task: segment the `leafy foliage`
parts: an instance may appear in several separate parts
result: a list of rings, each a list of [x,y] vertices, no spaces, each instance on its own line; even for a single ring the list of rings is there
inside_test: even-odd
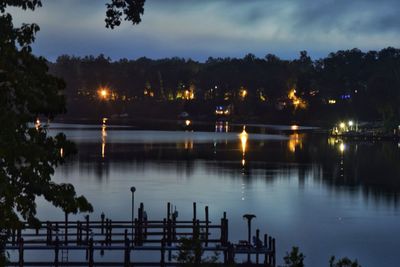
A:
[[[332,256],[329,262],[330,265],[328,266],[333,267],[360,267],[362,266],[358,264],[357,260],[353,261],[346,257],[342,258],[335,262],[335,258],[336,257]]]
[[[217,263],[219,254],[217,253],[210,257],[203,257],[204,252],[201,241],[199,237],[199,227],[195,227],[195,232],[192,238],[181,237],[178,247],[178,254],[173,257],[176,261],[184,266],[212,266]]]
[[[303,267],[305,266],[304,263],[305,256],[299,251],[299,247],[293,247],[290,253],[286,253],[286,256],[284,257],[284,261],[286,265],[286,267]]]
[[[11,229],[21,227],[20,219],[26,220],[32,225],[36,225],[39,221],[36,215],[36,206],[35,201],[37,197],[42,197],[67,213],[90,212],[93,208],[83,196],[77,196],[74,187],[70,184],[55,184],[51,179],[56,167],[64,162],[71,155],[76,152],[75,146],[67,140],[64,134],[60,133],[55,136],[49,136],[46,127],[38,126],[34,127],[33,123],[39,116],[46,119],[52,119],[57,115],[65,112],[65,98],[63,94],[65,83],[61,79],[48,74],[48,62],[42,57],[37,57],[32,54],[31,44],[35,41],[35,35],[39,30],[39,26],[35,24],[24,24],[20,27],[14,27],[11,14],[6,12],[6,8],[10,7],[34,10],[42,6],[41,0],[1,0],[0,5],[0,133],[0,262],[2,266],[6,260],[4,246]],[[112,28],[120,24],[122,13],[117,11],[122,8],[126,20],[130,20],[135,24],[140,23],[140,16],[143,12],[144,1],[127,0],[123,1],[113,1],[108,6],[106,24]]]
[[[56,166],[63,163],[68,156],[75,152],[75,147],[71,142],[67,141],[65,135],[59,134],[53,137],[48,136],[46,127],[34,127],[33,122],[40,116],[51,119],[56,115],[65,112],[65,99],[62,92],[65,87],[64,81],[49,74],[47,62],[43,57],[35,57],[31,52],[31,45],[35,39],[35,34],[40,28],[35,24],[24,24],[19,28],[14,28],[11,15],[5,12],[5,6],[11,6],[34,10],[42,5],[40,1],[12,1],[8,0],[1,3],[0,29],[1,33],[0,38],[0,126],[0,171],[0,226],[3,242],[10,228],[19,228],[19,220],[23,219],[32,224],[37,224],[35,198],[41,196],[66,212],[92,211],[92,207],[83,196],[77,197],[73,186],[68,184],[56,184],[50,180]],[[64,149],[63,158],[60,149]]]
[[[293,247],[290,253],[286,253],[286,256],[283,258],[285,263],[285,267],[303,267],[305,266],[304,262],[305,256],[300,252],[298,247]],[[346,257],[340,259],[336,261],[334,256],[332,256],[329,261],[329,267],[361,267],[356,260],[353,261]]]
[[[130,20],[134,25],[141,22],[141,16],[144,12],[144,6],[145,0],[112,0],[111,2],[106,4],[107,9],[105,23],[106,21],[106,27],[112,29],[117,26],[120,26],[123,17],[125,14],[125,20]]]

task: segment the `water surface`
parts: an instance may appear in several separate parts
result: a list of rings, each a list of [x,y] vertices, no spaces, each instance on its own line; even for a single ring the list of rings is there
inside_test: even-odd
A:
[[[79,153],[64,166],[57,169],[54,180],[74,184],[79,194],[84,194],[95,207],[94,217],[103,212],[114,220],[130,218],[131,200],[130,186],[136,186],[135,203],[143,202],[150,218],[165,218],[166,203],[170,202],[178,208],[180,218],[192,218],[192,202],[197,202],[200,215],[203,207],[209,205],[211,221],[218,222],[225,210],[228,215],[230,226],[230,239],[234,241],[246,239],[246,222],[241,218],[244,213],[255,213],[254,227],[277,238],[278,263],[282,263],[282,256],[294,245],[299,246],[306,256],[306,265],[313,267],[328,266],[329,256],[357,258],[363,267],[386,266],[398,266],[398,248],[400,244],[400,211],[398,203],[400,190],[400,149],[394,143],[344,143],[310,132],[304,133],[302,128],[278,127],[279,134],[264,127],[246,127],[248,134],[245,139],[240,134],[243,128],[218,123],[207,131],[148,131],[130,127],[122,127],[74,125],[56,125],[52,131],[62,131],[78,145]],[[40,217],[48,219],[63,218],[62,213],[41,201],[39,205]]]

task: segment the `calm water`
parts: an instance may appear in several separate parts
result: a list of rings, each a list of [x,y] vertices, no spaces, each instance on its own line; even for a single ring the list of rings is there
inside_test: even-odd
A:
[[[400,148],[395,143],[341,143],[311,132],[295,132],[284,126],[263,128],[247,127],[247,141],[240,137],[241,126],[232,127],[224,124],[218,124],[210,127],[204,126],[202,131],[187,132],[179,131],[147,131],[124,127],[73,125],[53,125],[55,131],[62,131],[78,145],[79,153],[64,166],[57,169],[54,180],[74,184],[79,194],[84,194],[95,207],[94,217],[98,217],[101,212],[114,219],[129,219],[131,204],[130,185],[137,188],[135,203],[144,202],[149,218],[165,218],[167,201],[177,206],[180,218],[192,218],[192,202],[197,202],[200,215],[203,207],[208,204],[212,221],[218,222],[225,210],[230,220],[230,240],[246,239],[246,225],[241,216],[246,213],[257,214],[253,229],[257,228],[276,237],[278,252],[278,263],[282,263],[282,256],[295,244],[306,254],[306,265],[313,267],[327,266],[330,255],[356,257],[364,267],[385,266],[398,266],[398,249],[400,245],[400,210],[398,201],[400,190]],[[40,217],[47,219],[63,218],[62,214],[41,200],[39,204]]]

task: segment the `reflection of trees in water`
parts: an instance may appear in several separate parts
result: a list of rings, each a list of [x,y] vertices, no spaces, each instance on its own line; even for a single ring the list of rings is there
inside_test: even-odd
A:
[[[362,192],[363,196],[368,199],[372,199],[376,202],[382,201],[391,202],[397,206],[400,190],[400,155],[400,151],[395,144],[390,142],[374,143],[346,143],[345,149],[342,153],[338,146],[324,146],[313,139],[313,145],[310,145],[310,151],[313,151],[313,161],[321,165],[324,173],[321,177],[315,176],[314,179],[320,179],[334,190],[341,190],[355,196]]]
[[[303,187],[308,178],[317,183],[323,183],[333,190],[337,190],[356,197],[361,191],[366,198],[376,201],[388,201],[397,204],[400,192],[400,150],[392,143],[363,144],[347,143],[345,151],[341,152],[337,145],[328,144],[326,138],[312,136],[302,137],[301,146],[296,146],[295,150],[285,141],[265,141],[261,142],[249,141],[245,165],[242,164],[243,156],[240,144],[234,142],[206,143],[194,143],[189,140],[176,144],[123,144],[111,143],[107,144],[107,155],[104,159],[98,149],[100,144],[79,144],[79,153],[74,162],[69,164],[66,169],[78,167],[82,177],[93,172],[100,179],[109,176],[111,167],[123,172],[130,172],[136,170],[144,171],[151,166],[158,166],[161,171],[174,171],[179,176],[191,177],[199,163],[203,164],[205,172],[222,178],[235,179],[242,179],[246,183],[250,183],[254,179],[263,179],[267,182],[274,182],[280,179],[292,179],[297,176],[300,188]]]

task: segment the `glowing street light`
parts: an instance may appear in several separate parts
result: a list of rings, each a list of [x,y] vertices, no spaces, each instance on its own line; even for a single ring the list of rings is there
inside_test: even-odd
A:
[[[247,97],[248,93],[247,89],[243,87],[241,87],[239,92],[239,96],[241,100],[243,100]]]
[[[107,100],[109,96],[110,92],[111,91],[107,88],[103,87],[98,90],[98,95],[100,99]]]
[[[41,125],[41,123],[38,117],[35,122],[35,126],[36,130],[40,130],[39,129]]]

